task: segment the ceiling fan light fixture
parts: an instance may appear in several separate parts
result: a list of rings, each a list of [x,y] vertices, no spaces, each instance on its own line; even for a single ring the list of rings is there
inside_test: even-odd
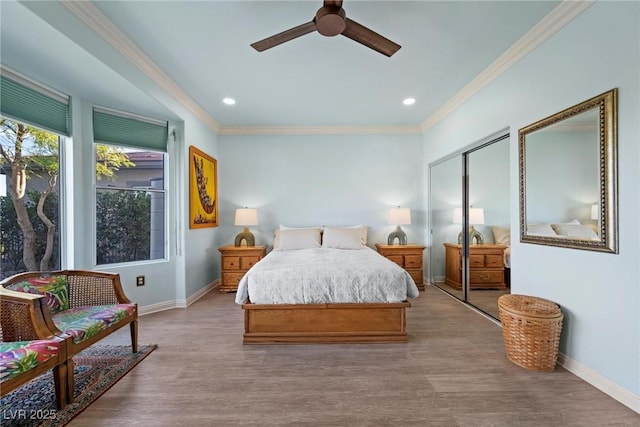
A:
[[[222,101],[223,103],[227,105],[234,105],[236,103],[235,99],[226,97]]]
[[[341,7],[331,6],[324,6],[317,11],[315,18],[316,29],[321,35],[332,37],[340,34],[346,29],[346,23],[345,19],[346,15],[345,11]]]
[[[346,17],[346,13],[342,7],[343,0],[325,0],[323,5],[317,12],[312,21],[303,24],[289,29],[251,44],[256,51],[261,52],[310,33],[317,32],[322,35],[330,37],[340,35],[344,36],[384,55],[390,57],[401,48],[401,46],[355,21]]]
[[[411,105],[415,104],[416,100],[415,98],[410,97],[403,100],[403,104],[408,106]]]

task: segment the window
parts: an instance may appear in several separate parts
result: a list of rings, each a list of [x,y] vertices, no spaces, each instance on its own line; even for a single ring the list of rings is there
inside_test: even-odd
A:
[[[12,120],[0,116],[0,276],[4,278],[17,273],[27,271],[46,271],[60,268],[60,196],[58,179],[59,171],[59,146],[62,139],[56,134]]]
[[[0,64],[0,174],[0,277],[4,278],[19,272],[57,269],[61,268],[60,217],[61,198],[60,191],[61,170],[60,165],[60,148],[69,134],[69,97]]]
[[[96,261],[97,265],[165,259],[166,231],[165,204],[166,200],[165,179],[167,128],[166,122],[158,122],[123,113],[94,108],[94,127],[96,174]]]

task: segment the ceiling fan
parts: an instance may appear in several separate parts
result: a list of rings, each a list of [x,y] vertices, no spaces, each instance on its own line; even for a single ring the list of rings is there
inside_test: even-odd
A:
[[[378,52],[390,57],[401,48],[401,46],[377,33],[346,17],[346,13],[342,7],[343,0],[333,1],[324,0],[324,6],[317,10],[314,20],[298,26],[251,44],[253,48],[260,52],[317,30],[321,34],[325,36],[335,36],[341,34]]]

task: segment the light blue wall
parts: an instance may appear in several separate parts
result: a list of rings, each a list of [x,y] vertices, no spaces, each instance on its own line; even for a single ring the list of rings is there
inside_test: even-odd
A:
[[[221,162],[219,150],[218,136],[200,122],[193,119],[186,122],[182,147],[181,172],[182,182],[179,186],[182,190],[179,194],[180,198],[175,201],[183,208],[184,221],[182,228],[185,232],[183,265],[179,266],[178,272],[184,274],[184,287],[178,290],[178,298],[187,298],[195,292],[220,277],[220,258],[218,250],[219,228],[205,228],[189,229],[189,186],[187,163],[188,165],[188,148],[191,144],[216,159],[219,166]],[[181,296],[180,292],[185,292]]]
[[[560,351],[590,372],[605,378],[634,394],[636,407],[640,390],[640,252],[638,215],[640,190],[638,177],[640,128],[640,39],[637,32],[640,27],[640,2],[597,2],[560,31],[424,134],[425,159],[429,162],[507,126],[511,127],[511,226],[513,235],[518,236],[518,130],[541,119],[615,87],[619,88],[618,142],[619,146],[619,218],[620,250],[618,255],[521,243],[516,238],[512,239],[512,292],[544,297],[559,303],[566,317]]]
[[[379,242],[386,243],[388,234],[395,228],[387,224],[388,209],[397,205],[411,209],[412,225],[403,226],[410,242],[423,243],[426,223],[422,197],[423,172],[421,135],[259,135],[237,136],[221,135],[220,140],[220,244],[232,244],[235,236],[241,229],[233,225],[235,208],[247,206],[258,208],[259,225],[251,228],[256,238],[256,244],[273,245],[273,228],[281,224],[289,226],[305,226],[326,225],[345,226],[363,224],[369,227],[369,245]]]

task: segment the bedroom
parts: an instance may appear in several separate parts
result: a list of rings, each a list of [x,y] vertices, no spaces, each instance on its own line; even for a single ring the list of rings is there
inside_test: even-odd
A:
[[[305,134],[273,135],[269,133],[236,135],[213,132],[212,127],[145,77],[130,70],[130,65],[103,44],[86,66],[102,67],[101,60],[128,78],[116,88],[145,99],[152,95],[155,103],[138,103],[127,97],[109,99],[112,106],[153,116],[159,110],[165,118],[177,122],[178,135],[189,135],[184,145],[195,144],[219,160],[220,208],[220,227],[203,230],[184,229],[174,257],[169,263],[119,268],[130,295],[148,312],[184,306],[197,298],[220,273],[218,247],[232,241],[239,228],[233,226],[233,209],[247,205],[259,207],[260,223],[253,229],[259,241],[268,243],[273,227],[280,223],[290,225],[347,225],[365,223],[372,227],[370,242],[385,241],[391,227],[385,223],[389,207],[399,204],[412,209],[412,224],[405,227],[411,241],[427,243],[428,194],[427,165],[464,146],[506,127],[510,128],[510,219],[516,230],[518,221],[517,154],[517,130],[539,119],[613,87],[619,88],[619,203],[620,253],[615,255],[523,244],[513,239],[512,291],[547,297],[570,309],[570,328],[561,347],[575,373],[637,409],[639,390],[640,308],[638,222],[639,196],[637,176],[640,102],[639,95],[638,3],[602,3],[592,6],[470,98],[461,103],[449,105],[448,114],[425,129],[411,134]],[[92,103],[92,81],[69,82],[64,72],[72,62],[44,67],[37,60],[9,50],[9,42],[28,47],[37,40],[35,32],[15,41],[4,36],[8,11],[15,11],[53,41],[69,42],[38,17],[51,21],[58,15],[58,26],[68,25],[69,37],[82,44],[79,25],[71,26],[70,17],[47,11],[45,7],[14,5],[3,4],[2,62],[52,86],[82,95],[72,105],[77,131],[90,139],[88,108]],[[71,256],[76,267],[93,268],[90,247],[81,236],[91,228],[87,221],[78,221],[74,241],[77,249]],[[92,186],[78,186],[71,189],[76,200],[92,200]],[[87,150],[76,148],[72,160],[78,168],[91,157]],[[133,280],[138,273],[146,275],[148,286],[136,289]],[[83,218],[84,206],[76,207],[75,218]],[[597,24],[604,21],[617,23],[611,28]],[[305,174],[309,177],[307,181],[289,178]],[[91,182],[89,177],[79,175],[79,182]],[[187,155],[181,150],[176,154],[180,160]],[[95,34],[84,42],[96,42]]]

